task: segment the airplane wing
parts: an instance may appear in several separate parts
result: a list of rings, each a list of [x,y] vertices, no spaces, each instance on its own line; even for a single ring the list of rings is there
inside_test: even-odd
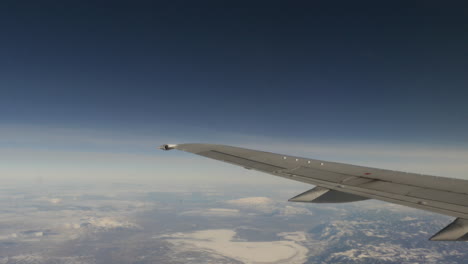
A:
[[[272,153],[229,146],[209,144],[179,144],[175,145],[167,144],[159,147],[164,150],[177,149],[232,164],[309,184],[315,185],[316,187],[292,198],[288,201],[299,202],[324,203],[337,203],[350,202],[371,199],[375,199],[429,211],[456,217],[456,220],[433,236],[430,240],[442,241],[468,241],[468,180],[464,180],[402,172],[325,161]]]

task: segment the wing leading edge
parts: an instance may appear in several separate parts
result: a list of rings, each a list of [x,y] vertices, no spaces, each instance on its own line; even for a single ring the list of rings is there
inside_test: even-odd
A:
[[[175,145],[161,145],[161,149],[166,150],[177,149],[228,163],[317,186],[313,189],[290,199],[295,202],[336,203],[358,201],[368,199],[375,199],[452,216],[457,218],[454,222],[432,237],[431,240],[460,241],[468,241],[468,181],[464,180],[379,169],[333,162],[284,155],[223,145],[205,144],[179,144]]]

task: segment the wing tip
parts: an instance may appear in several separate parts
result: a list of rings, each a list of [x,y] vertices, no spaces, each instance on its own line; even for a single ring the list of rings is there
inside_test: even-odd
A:
[[[159,149],[166,151],[168,151],[176,148],[177,146],[177,144],[164,144],[160,146],[159,145]]]

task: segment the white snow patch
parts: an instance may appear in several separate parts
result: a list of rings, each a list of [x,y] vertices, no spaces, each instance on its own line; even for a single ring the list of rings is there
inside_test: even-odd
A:
[[[313,214],[309,209],[298,207],[290,206],[288,205],[283,208],[279,209],[279,216],[287,216],[304,215],[313,215]]]
[[[419,220],[417,218],[406,216],[408,217],[405,217],[401,220],[404,221],[410,221]]]
[[[305,239],[305,234],[299,234],[302,232],[284,233],[280,233],[284,240],[277,241],[255,242],[237,241],[233,240],[236,234],[235,230],[221,229],[217,230],[205,230],[188,233],[175,233],[162,236],[162,238],[166,238],[169,242],[173,244],[176,250],[187,251],[197,251],[207,253],[209,252],[237,260],[247,264],[264,263],[288,263],[292,264],[299,263],[304,263],[307,259],[308,249],[297,242]]]
[[[328,260],[333,262],[334,261],[339,260],[338,262],[351,262],[371,261],[375,260],[382,261],[387,261],[403,263],[440,263],[444,256],[439,252],[436,252],[430,249],[422,248],[405,248],[399,245],[388,243],[382,243],[377,245],[366,245],[357,249],[352,249],[342,252],[332,253]],[[459,254],[455,250],[454,255]]]
[[[53,204],[57,204],[61,203],[62,199],[58,198],[53,198],[49,199],[49,202]]]

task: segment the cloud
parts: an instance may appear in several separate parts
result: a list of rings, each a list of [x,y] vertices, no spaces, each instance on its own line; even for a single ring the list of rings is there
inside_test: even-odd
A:
[[[95,257],[85,256],[72,256],[70,257],[46,256],[39,254],[24,254],[20,255],[5,257],[0,257],[0,263],[30,263],[39,264],[58,263],[77,264],[96,263]]]
[[[229,205],[237,208],[248,213],[272,214],[275,216],[283,217],[301,215],[312,215],[313,213],[309,210],[305,208],[301,207],[297,207],[289,205],[285,205],[285,203],[279,203],[269,198],[265,197],[248,197],[244,198],[231,200],[224,202]]]
[[[183,212],[179,215],[192,216],[215,217],[237,217],[241,216],[240,211],[236,209],[218,208],[211,208],[207,209],[203,209],[191,210]]]
[[[236,207],[240,208],[243,210],[258,212],[268,214],[274,213],[277,209],[277,207],[272,199],[265,197],[246,197],[248,198],[244,198],[226,201],[226,204]]]
[[[141,228],[137,225],[128,221],[125,221],[110,217],[92,217],[82,222],[80,226],[83,227],[90,227],[107,230],[119,228],[132,229],[137,229]]]

